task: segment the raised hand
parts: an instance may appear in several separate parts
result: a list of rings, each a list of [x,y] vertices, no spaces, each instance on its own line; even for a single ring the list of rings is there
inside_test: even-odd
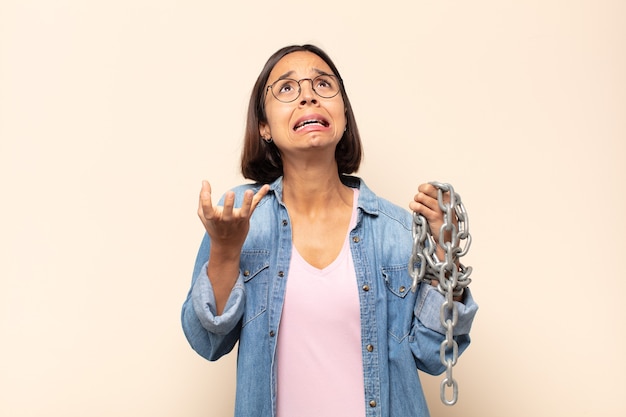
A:
[[[264,185],[255,195],[252,190],[245,191],[243,202],[241,208],[235,208],[234,203],[235,197],[234,192],[230,191],[225,194],[223,206],[213,206],[211,196],[211,187],[208,181],[204,180],[202,184],[199,200],[198,215],[211,239],[212,245],[217,245],[224,249],[228,249],[240,250],[243,245],[249,229],[249,221],[251,216],[260,200],[266,195],[269,190],[269,185]]]

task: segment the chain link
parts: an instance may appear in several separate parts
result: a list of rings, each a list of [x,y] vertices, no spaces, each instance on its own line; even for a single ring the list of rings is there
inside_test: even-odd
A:
[[[413,224],[412,228],[413,248],[409,263],[409,273],[413,279],[412,290],[415,292],[420,281],[431,285],[433,280],[437,281],[437,290],[445,297],[440,309],[440,322],[446,330],[445,338],[440,347],[440,361],[446,368],[446,374],[440,385],[440,393],[441,401],[447,405],[454,405],[458,398],[458,383],[453,377],[453,368],[458,360],[458,343],[453,339],[454,329],[458,321],[458,310],[453,298],[462,295],[464,290],[471,282],[470,276],[472,271],[470,266],[466,267],[458,260],[467,253],[471,244],[468,216],[459,196],[450,184],[435,182],[431,182],[438,190],[438,204],[444,215],[444,221],[439,231],[439,245],[445,252],[444,260],[440,260],[435,253],[437,245],[425,218],[417,213],[413,212]],[[452,395],[449,400],[446,392],[447,387],[452,389]],[[444,193],[448,193],[449,201],[444,200]]]

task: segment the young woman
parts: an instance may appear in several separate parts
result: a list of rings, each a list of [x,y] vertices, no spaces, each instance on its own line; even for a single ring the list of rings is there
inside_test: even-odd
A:
[[[445,333],[438,314],[444,297],[432,285],[422,284],[412,293],[408,264],[412,248],[412,214],[375,195],[360,178],[348,175],[357,171],[361,158],[361,142],[352,109],[339,72],[327,54],[312,45],[284,47],[270,57],[255,83],[250,101],[242,162],[243,176],[255,182],[228,191],[217,205],[213,204],[210,183],[202,182],[198,214],[207,232],[201,244],[194,269],[192,285],[182,311],[182,326],[193,349],[209,360],[217,360],[239,343],[235,415],[244,417],[369,416],[428,416],[428,411],[416,369],[436,375],[444,371],[439,352]],[[408,207],[424,216],[436,236],[444,218],[437,201],[437,190],[429,184],[422,184]],[[455,335],[461,353],[470,343],[469,332],[477,308],[468,289],[457,302],[459,314]]]

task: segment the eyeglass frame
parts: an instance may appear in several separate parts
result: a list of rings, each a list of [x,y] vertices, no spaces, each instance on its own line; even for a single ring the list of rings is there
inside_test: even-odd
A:
[[[267,97],[268,90],[272,92],[272,96],[280,102],[283,103],[290,103],[296,101],[300,96],[302,92],[301,82],[306,80],[310,81],[312,91],[319,97],[328,99],[336,97],[341,91],[342,80],[337,76],[333,74],[321,74],[313,78],[305,78],[297,80],[290,78],[280,78],[270,85],[266,86],[266,92],[265,96]],[[295,98],[289,101],[284,101],[278,98],[274,93],[272,87],[281,81],[286,81],[284,80],[295,81],[298,86],[298,93]],[[338,88],[337,92],[333,95],[329,97],[322,96],[316,91],[313,85],[313,81],[321,77],[330,77],[336,80],[338,84]]]

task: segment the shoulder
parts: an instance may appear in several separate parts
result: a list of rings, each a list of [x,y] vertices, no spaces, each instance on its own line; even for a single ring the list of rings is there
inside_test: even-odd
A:
[[[407,230],[411,230],[412,226],[412,215],[409,211],[390,201],[375,194],[366,184],[364,180],[358,177],[350,176],[345,176],[343,180],[346,185],[359,189],[359,208],[365,213],[369,215],[379,223],[383,223],[386,226],[392,224]]]
[[[412,230],[412,214],[408,210],[401,207],[383,198],[379,197],[380,209],[380,215],[384,218],[391,222],[398,223],[398,226],[402,227],[408,230]]]

